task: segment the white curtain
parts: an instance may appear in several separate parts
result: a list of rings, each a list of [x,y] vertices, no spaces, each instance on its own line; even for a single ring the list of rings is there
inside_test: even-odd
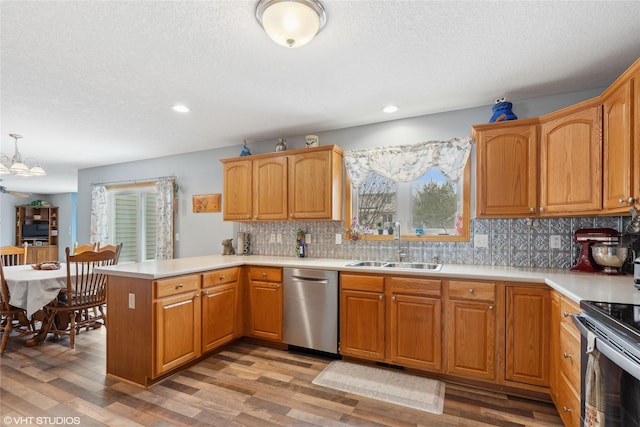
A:
[[[174,179],[159,179],[156,183],[156,199],[157,223],[156,246],[156,259],[161,260],[172,259],[174,250],[173,245],[173,229],[174,183]]]
[[[108,229],[108,219],[107,215],[108,211],[108,205],[107,190],[105,186],[101,185],[95,185],[92,190],[91,220],[90,233],[90,243],[99,243],[104,244],[109,242]]]
[[[422,176],[432,167],[439,167],[443,174],[454,182],[458,182],[461,177],[471,150],[471,138],[455,138],[447,141],[432,141],[424,142],[413,145],[406,145],[346,151],[344,155],[345,166],[349,177],[352,183],[356,188],[365,182],[368,174],[372,171],[382,176],[397,182],[410,182]]]

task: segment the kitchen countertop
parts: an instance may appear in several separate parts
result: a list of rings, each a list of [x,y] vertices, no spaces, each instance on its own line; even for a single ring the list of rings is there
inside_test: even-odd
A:
[[[441,271],[430,271],[410,269],[371,267],[350,267],[346,265],[358,260],[301,258],[261,256],[232,256],[213,255],[207,256],[181,258],[169,260],[126,264],[100,268],[99,271],[112,275],[152,280],[222,268],[245,265],[303,268],[310,268],[350,272],[429,277],[544,283],[576,302],[583,300],[624,303],[640,305],[640,291],[633,286],[633,275],[616,276],[577,272],[559,269],[525,268],[478,265],[443,264]]]

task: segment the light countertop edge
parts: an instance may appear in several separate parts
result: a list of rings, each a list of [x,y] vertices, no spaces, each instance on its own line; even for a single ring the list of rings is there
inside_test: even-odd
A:
[[[169,260],[122,264],[98,269],[98,271],[111,275],[153,280],[223,268],[246,265],[337,270],[344,272],[384,274],[389,275],[407,275],[438,278],[452,278],[537,283],[544,283],[577,303],[583,300],[624,303],[640,305],[640,291],[633,286],[633,275],[616,276],[576,272],[558,269],[526,268],[479,265],[443,264],[441,271],[430,271],[410,269],[393,269],[378,267],[350,267],[346,265],[358,260],[301,258],[288,257],[221,255],[180,258]]]

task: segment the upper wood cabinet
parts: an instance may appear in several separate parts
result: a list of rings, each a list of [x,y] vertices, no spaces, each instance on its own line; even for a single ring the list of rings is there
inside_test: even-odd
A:
[[[538,124],[537,119],[504,122],[499,124],[477,125],[473,127],[472,137],[477,143],[477,160],[476,212],[478,217],[522,217],[536,215],[537,211],[537,172]]]
[[[342,149],[334,145],[313,148],[255,155],[248,157],[221,160],[223,164],[223,220],[242,221],[266,221],[294,219],[313,219],[342,220],[343,178]]]
[[[542,117],[541,116],[540,149],[540,197],[539,204],[540,214],[546,216],[561,216],[594,213],[599,213],[602,208],[602,110],[599,99],[593,99]]]
[[[640,92],[640,59],[603,93],[603,124],[604,128],[603,155],[603,209],[609,213],[618,212],[628,212],[634,198],[640,200]]]

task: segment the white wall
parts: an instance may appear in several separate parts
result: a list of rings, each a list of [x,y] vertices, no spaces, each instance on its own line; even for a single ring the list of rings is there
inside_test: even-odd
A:
[[[221,241],[225,238],[235,238],[237,224],[222,221],[222,213],[192,213],[191,198],[194,194],[222,193],[222,165],[218,159],[238,156],[241,150],[241,142],[237,146],[102,167],[80,170],[78,190],[78,241],[89,241],[89,237],[92,184],[152,178],[161,176],[176,175],[180,188],[178,212],[176,216],[175,230],[181,237],[176,244],[175,257],[184,257],[222,253]],[[492,114],[491,104],[483,107],[455,111],[322,132],[310,129],[308,133],[318,134],[321,145],[336,144],[345,149],[351,149],[415,143],[423,141],[469,136],[472,124],[487,123]],[[513,112],[521,119],[539,116],[599,95],[602,89],[593,90],[531,99],[513,102]],[[250,148],[254,154],[274,151],[276,140],[250,143]],[[281,135],[286,138],[289,149],[304,148],[304,135]]]

